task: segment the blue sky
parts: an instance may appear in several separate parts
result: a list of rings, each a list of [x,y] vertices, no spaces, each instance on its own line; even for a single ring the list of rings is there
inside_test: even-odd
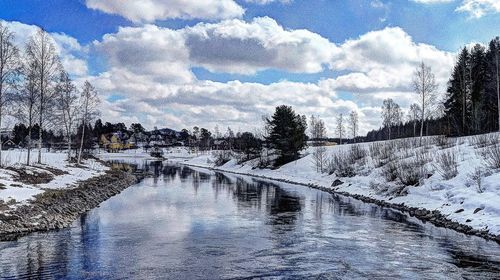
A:
[[[63,51],[68,67],[76,65],[85,66],[74,72],[75,80],[90,79],[101,87],[105,109],[115,111],[102,117],[109,118],[122,117],[126,122],[139,121],[149,124],[179,128],[200,122],[209,128],[219,123],[241,127],[250,122],[254,122],[273,105],[288,100],[295,106],[307,106],[303,113],[325,113],[324,119],[333,119],[336,114],[358,109],[367,120],[364,131],[377,127],[378,121],[373,120],[377,113],[377,103],[385,96],[400,97],[403,108],[408,105],[412,97],[404,84],[409,78],[397,77],[404,74],[408,76],[413,64],[428,57],[445,84],[454,53],[461,47],[472,42],[487,42],[500,34],[500,5],[492,0],[402,0],[398,1],[366,0],[337,1],[331,0],[293,0],[289,1],[237,0],[208,1],[201,8],[182,0],[24,0],[1,0],[0,5],[0,19],[10,22],[16,21],[29,26],[37,25],[54,34],[61,34],[76,41],[81,46]],[[269,103],[260,104],[255,99],[252,112],[243,100],[249,98],[251,90],[256,90]],[[225,28],[242,28],[249,31],[245,38],[240,34],[218,37]],[[140,45],[141,35],[150,38],[151,33],[168,40]],[[186,40],[185,44],[171,49],[176,37]],[[287,88],[295,94],[291,96],[278,91]],[[191,95],[197,95],[205,101],[193,102]],[[394,70],[394,65],[406,65],[407,68]],[[228,114],[225,118],[216,115],[221,110]],[[270,29],[276,29],[281,38],[276,38]],[[306,58],[295,60],[303,51]],[[209,39],[200,39],[201,34],[208,34]],[[367,67],[357,60],[367,59]],[[141,85],[133,78],[141,76]],[[124,84],[129,84],[127,90],[119,87]],[[402,58],[407,49],[409,59]],[[136,107],[125,103],[133,101]],[[124,39],[122,45],[114,44]],[[346,40],[351,40],[352,44],[345,44]]]

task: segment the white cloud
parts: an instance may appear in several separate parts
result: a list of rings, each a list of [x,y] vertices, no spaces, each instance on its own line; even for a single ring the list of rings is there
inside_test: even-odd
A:
[[[184,32],[186,39],[186,46],[189,50],[191,61],[212,71],[247,74],[252,74],[257,71],[272,68],[291,72],[314,73],[323,71],[323,65],[329,62],[337,50],[335,45],[319,35],[307,30],[286,30],[270,17],[256,18],[250,22],[245,22],[241,20],[228,20],[214,24],[199,24],[191,28],[187,28]]]
[[[490,13],[500,13],[500,0],[464,0],[462,4],[456,10],[460,12],[464,12],[468,13],[471,17],[478,18]]]
[[[449,77],[454,60],[454,54],[439,50],[435,47],[427,44],[415,43],[405,31],[398,27],[392,27],[377,31],[368,32],[356,39],[349,40],[339,46],[341,50],[331,63],[331,68],[335,70],[347,70],[356,72],[341,76],[336,79],[337,86],[342,89],[348,89],[354,92],[365,92],[369,90],[392,88],[398,90],[409,88],[414,70],[419,63],[423,61],[434,69],[437,80],[443,87]]]
[[[74,76],[85,76],[88,72],[88,68],[86,60],[86,55],[87,49],[81,46],[76,39],[68,35],[61,33],[50,33],[57,51],[61,59],[62,64],[67,72]],[[36,32],[37,28],[35,25],[30,25],[14,21],[10,22],[4,21],[0,21],[4,24],[7,25],[14,34],[15,44],[22,50],[29,39]]]
[[[122,28],[116,34],[109,34],[94,45],[109,62],[109,70],[91,79],[106,97],[120,95],[125,99],[107,102],[103,117],[111,119],[123,116],[125,121],[142,121],[147,127],[166,126],[179,129],[196,125],[212,128],[217,124],[250,130],[261,125],[261,115],[271,114],[275,106],[283,104],[292,105],[300,114],[319,114],[328,124],[333,136],[335,117],[340,113],[346,114],[351,110],[358,110],[363,123],[362,132],[378,127],[380,123],[379,107],[384,97],[393,97],[405,108],[415,99],[410,87],[414,69],[422,59],[434,68],[437,78],[444,88],[453,64],[453,54],[439,50],[431,45],[417,43],[401,28],[388,28],[367,33],[338,45],[314,33],[304,30],[286,30],[270,18],[258,18],[248,22],[236,19],[210,24],[199,24],[191,27],[175,30],[150,25]],[[279,69],[284,71],[306,73],[322,72],[326,66],[342,74],[333,79],[325,79],[315,83],[305,83],[282,81],[268,85],[235,81],[224,83],[197,80],[191,72],[191,67],[201,67],[214,71],[249,74],[266,69]],[[343,99],[336,95],[337,91],[354,93],[352,98]]]
[[[213,24],[201,23],[194,26],[176,30],[149,25],[134,27],[120,28],[116,34],[107,34],[101,42],[96,42],[95,46],[104,54],[112,67],[124,67],[133,73],[152,74],[165,78],[170,77],[172,82],[188,82],[192,80],[192,75],[189,69],[192,66],[200,66],[214,72],[253,74],[260,70],[273,69],[302,73],[315,73],[324,71],[324,65],[330,62],[337,49],[335,45],[319,35],[306,30],[286,30],[270,18],[266,17],[247,22],[238,19],[228,20]]]
[[[197,0],[86,0],[87,7],[92,9],[99,10],[106,13],[119,15],[133,22],[153,22],[157,20],[163,20],[172,18],[189,19],[224,19],[237,17],[241,17],[244,13],[244,9],[232,0],[205,0],[201,1]]]
[[[143,76],[147,76],[151,79],[160,82],[169,83],[181,83],[190,82],[194,79],[189,67],[189,54],[185,47],[183,34],[178,31],[158,27],[154,25],[146,25],[142,27],[132,27],[120,28],[118,32],[114,34],[108,34],[104,36],[101,42],[95,42],[94,45],[98,51],[104,55],[108,62],[110,68],[123,68],[128,70],[132,74]]]

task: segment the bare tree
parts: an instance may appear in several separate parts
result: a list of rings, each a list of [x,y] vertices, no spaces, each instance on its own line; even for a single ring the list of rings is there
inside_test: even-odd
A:
[[[14,116],[23,122],[28,124],[27,157],[26,165],[30,165],[31,152],[32,146],[32,129],[35,119],[37,116],[39,89],[37,83],[37,73],[36,66],[33,61],[24,60],[22,64],[22,82],[18,91],[16,91],[16,95],[14,100],[16,104],[16,110]]]
[[[80,145],[78,156],[78,164],[82,163],[81,162],[81,158],[83,149],[85,133],[86,125],[97,116],[99,113],[97,108],[100,102],[96,89],[92,86],[90,82],[85,81],[81,95],[82,113],[81,118],[82,116],[82,129]]]
[[[342,144],[342,139],[345,133],[344,119],[343,114],[340,114],[337,118],[337,125],[336,127],[337,133],[339,137],[340,145]]]
[[[358,129],[359,123],[359,119],[357,111],[354,110],[350,112],[349,119],[349,129],[350,127],[352,137],[354,142],[356,141],[356,138],[358,133],[359,127]]]
[[[61,71],[59,77],[56,87],[57,97],[58,117],[63,126],[65,135],[67,139],[67,145],[68,161],[71,160],[72,141],[72,137],[74,130],[74,125],[75,125],[80,111],[78,101],[78,93],[74,85],[68,75],[65,71]]]
[[[39,106],[38,111],[39,123],[38,158],[37,162],[41,164],[42,136],[42,131],[48,117],[48,110],[53,107],[48,105],[53,101],[54,96],[54,92],[52,85],[58,74],[61,67],[59,58],[57,54],[53,41],[49,34],[42,29],[38,29],[36,33],[30,38],[26,46],[26,55],[30,65],[34,65],[36,70],[35,72],[37,80],[38,92],[39,96],[38,98]]]
[[[20,65],[19,52],[13,42],[14,36],[7,26],[4,26],[0,21],[0,130],[2,127],[2,116],[4,115],[6,106],[11,100],[12,91],[15,87],[15,83],[19,76]],[[0,168],[2,165],[2,146],[3,142],[0,136]]]
[[[413,86],[415,92],[419,97],[419,105],[421,109],[421,120],[420,137],[420,141],[422,141],[424,124],[426,118],[435,96],[435,92],[438,86],[435,80],[435,77],[432,71],[431,67],[427,66],[424,62],[422,62],[417,68],[414,73]]]
[[[408,114],[408,118],[407,116],[409,122],[413,123],[413,127],[414,137],[416,136],[416,125],[421,115],[420,108],[418,104],[412,104],[410,107]]]
[[[324,140],[326,137],[326,127],[324,121],[319,118],[320,117],[311,116],[310,121],[310,128],[311,138],[314,142],[314,150],[312,155],[316,168],[317,172],[324,172],[327,162],[326,149],[324,146]]]
[[[394,102],[391,98],[390,98],[383,100],[382,113],[383,125],[388,128],[388,139],[391,140],[391,136],[392,128],[395,124],[397,124],[401,117],[401,110],[398,104]]]

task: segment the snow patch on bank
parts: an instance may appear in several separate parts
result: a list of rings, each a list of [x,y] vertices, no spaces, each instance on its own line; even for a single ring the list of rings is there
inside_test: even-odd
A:
[[[26,166],[27,151],[22,149],[12,150],[2,151],[2,161],[5,167],[0,169],[0,202],[11,204],[20,204],[25,203],[36,195],[42,193],[48,189],[62,189],[75,187],[81,181],[89,179],[93,177],[103,175],[108,168],[101,163],[93,159],[86,160],[79,166],[67,163],[67,154],[63,152],[49,152],[44,150],[42,153],[42,165],[36,164],[37,158],[37,150],[33,150],[31,156],[30,161],[32,166]],[[47,183],[33,184],[23,183],[16,179],[17,175],[15,169],[19,169],[24,171],[28,174],[47,173],[54,178]],[[12,167],[14,170],[7,169]]]

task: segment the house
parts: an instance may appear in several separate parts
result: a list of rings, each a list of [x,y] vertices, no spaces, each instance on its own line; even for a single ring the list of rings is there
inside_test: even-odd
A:
[[[231,148],[231,146],[229,142],[225,140],[214,140],[212,146],[212,150],[230,150]]]
[[[102,134],[99,142],[100,146],[107,150],[112,152],[116,152],[120,150],[129,149],[135,148],[135,143],[131,142],[130,143],[130,138],[127,134],[120,132],[116,132],[114,133]]]
[[[7,150],[12,149],[17,147],[17,146],[13,141],[9,139],[9,140],[4,141],[2,144],[2,150]]]

